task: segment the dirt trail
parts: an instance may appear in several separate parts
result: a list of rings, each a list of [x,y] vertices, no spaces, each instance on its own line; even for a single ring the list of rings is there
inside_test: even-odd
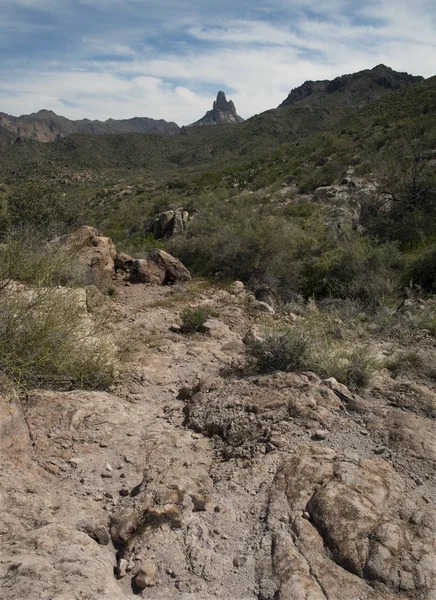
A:
[[[140,597],[152,600],[436,600],[436,430],[431,406],[436,410],[436,397],[430,389],[400,385],[382,372],[366,395],[356,396],[333,380],[322,380],[312,373],[238,378],[228,367],[243,356],[243,336],[257,316],[248,312],[243,298],[218,289],[198,288],[194,300],[184,288],[119,285],[114,309],[118,316],[116,328],[128,340],[128,365],[121,383],[108,392],[62,392],[37,390],[24,398],[2,397],[0,408],[0,599],[117,600]],[[210,305],[216,312],[208,334],[183,335],[169,330],[188,301]]]

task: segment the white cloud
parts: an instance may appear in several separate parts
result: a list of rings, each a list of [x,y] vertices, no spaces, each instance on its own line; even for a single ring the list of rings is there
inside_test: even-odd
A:
[[[105,34],[102,26],[98,34],[87,31],[78,36],[74,50],[52,59],[33,63],[29,55],[29,67],[3,68],[0,96],[0,110],[14,114],[30,112],[45,107],[71,118],[121,118],[139,116],[163,118],[185,124],[195,121],[211,108],[214,94],[221,88],[233,99],[240,115],[247,117],[278,105],[291,89],[307,79],[325,79],[371,67],[382,62],[396,69],[429,76],[434,74],[436,61],[435,25],[436,7],[430,0],[416,0],[413,5],[405,0],[369,0],[360,3],[343,0],[329,0],[314,7],[313,0],[265,0],[257,5],[241,0],[233,19],[220,18],[219,27],[209,24],[217,21],[203,16],[203,12],[219,6],[226,15],[233,4],[226,0],[201,2],[201,11],[196,12],[197,3],[184,0],[110,0],[113,11],[119,3],[120,25],[113,24]],[[56,0],[0,0],[0,5],[18,3],[22,6],[47,7]],[[175,10],[171,20],[150,23],[146,18],[149,11],[155,15],[164,10]],[[144,20],[123,21],[121,16],[130,11],[143,15]],[[249,17],[248,5],[257,12],[256,18]],[[305,11],[316,8],[318,16],[314,18]],[[97,56],[111,56],[110,60],[90,60]],[[80,0],[83,6],[91,5],[90,0]],[[248,14],[241,19],[241,5]],[[61,0],[57,5],[67,7]]]

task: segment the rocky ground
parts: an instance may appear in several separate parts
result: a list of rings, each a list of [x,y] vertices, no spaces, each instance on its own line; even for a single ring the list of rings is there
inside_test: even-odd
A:
[[[369,390],[357,396],[333,379],[322,380],[313,373],[278,373],[266,376],[239,376],[232,367],[244,354],[243,338],[264,307],[247,308],[243,290],[212,289],[193,282],[178,286],[128,285],[118,282],[113,306],[116,333],[126,340],[125,373],[109,392],[35,390],[21,397],[12,392],[2,395],[0,407],[0,598],[11,600],[118,600],[138,597],[160,600],[436,600],[436,393],[429,387],[380,371]],[[189,302],[210,306],[217,316],[208,320],[208,333],[185,335],[173,327],[180,311]]]

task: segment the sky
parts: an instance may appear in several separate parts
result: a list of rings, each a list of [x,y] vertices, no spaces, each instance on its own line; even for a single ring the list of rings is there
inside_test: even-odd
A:
[[[383,63],[397,70],[427,77],[436,74],[436,0],[214,0],[0,0],[0,111],[17,116],[46,108],[72,119],[86,118],[95,119],[149,117],[188,124],[200,118],[209,110],[218,91],[222,90],[234,101],[239,114],[246,118],[281,104],[291,89],[310,79],[329,79]]]

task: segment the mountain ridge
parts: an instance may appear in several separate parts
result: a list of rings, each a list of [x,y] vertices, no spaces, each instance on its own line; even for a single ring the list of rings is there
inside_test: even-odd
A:
[[[57,114],[52,110],[42,109],[37,112],[17,117],[0,112],[0,136],[2,129],[8,131],[12,137],[18,137],[31,138],[43,142],[49,142],[76,133],[90,133],[95,135],[129,133],[157,133],[165,135],[177,133],[180,128],[176,123],[163,120],[157,120],[146,117],[135,117],[128,119],[108,119],[104,121],[86,119],[72,120]]]
[[[332,94],[346,87],[353,91],[353,84],[360,80],[365,82],[368,88],[378,87],[382,89],[395,90],[424,80],[423,76],[417,76],[411,75],[405,72],[397,72],[383,64],[380,64],[371,69],[367,69],[351,74],[342,75],[331,80],[316,80],[318,81],[307,80],[301,85],[291,90],[288,96],[279,106],[282,107],[290,105],[305,99],[312,95],[321,93]]]
[[[388,94],[423,81],[423,77],[396,71],[382,64],[373,68],[341,76],[332,80],[306,81],[301,85],[291,90],[286,99],[275,109],[268,110],[245,121],[237,112],[232,100],[228,101],[224,92],[219,91],[211,109],[202,118],[186,127],[180,128],[174,121],[158,120],[146,117],[135,117],[128,119],[108,119],[104,121],[86,119],[74,120],[58,115],[53,110],[43,109],[35,113],[16,117],[0,112],[0,142],[10,142],[17,138],[28,138],[43,142],[51,142],[75,134],[103,135],[140,133],[147,134],[172,135],[185,132],[187,128],[202,128],[206,126],[251,123],[268,120],[279,136],[283,133],[276,129],[277,116],[283,121],[283,110],[291,111],[284,124],[290,135],[297,137],[319,129],[329,122],[343,117]]]

